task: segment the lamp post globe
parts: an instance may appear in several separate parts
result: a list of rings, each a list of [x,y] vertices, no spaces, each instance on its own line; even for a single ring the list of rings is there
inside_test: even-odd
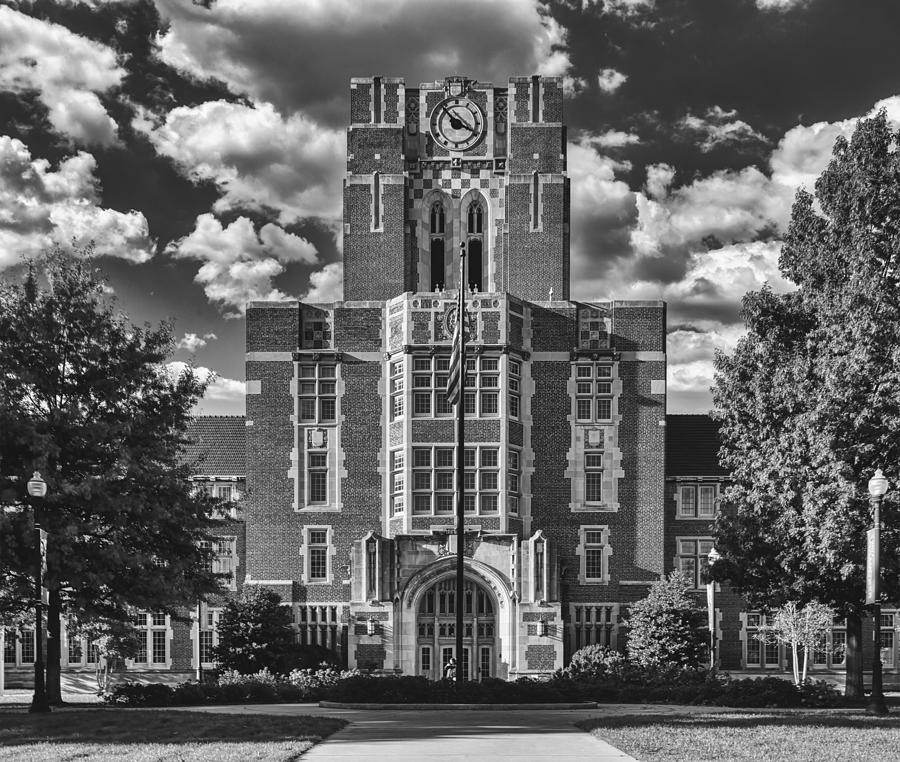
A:
[[[889,484],[887,479],[883,474],[882,470],[879,467],[868,483],[868,489],[870,497],[881,498],[887,492]]]
[[[30,496],[38,498],[42,498],[46,496],[47,490],[47,485],[39,471],[34,471],[31,479],[27,483],[27,491]]]

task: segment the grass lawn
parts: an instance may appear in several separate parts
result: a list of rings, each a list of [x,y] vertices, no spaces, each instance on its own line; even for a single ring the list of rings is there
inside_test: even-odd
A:
[[[884,718],[869,717],[863,714],[809,713],[788,714],[768,713],[763,710],[752,713],[705,713],[686,716],[651,715],[594,719],[580,723],[579,726],[643,762],[732,762],[745,760],[837,762],[851,762],[882,759],[900,759],[900,717],[896,714]]]
[[[347,723],[336,719],[302,716],[293,717],[254,715],[237,715],[157,710],[151,711],[109,708],[57,710],[48,715],[29,715],[25,709],[0,709],[0,761],[56,762],[62,760],[113,760],[117,762],[184,761],[248,762],[252,760],[281,761],[293,760],[316,743],[343,727]]]

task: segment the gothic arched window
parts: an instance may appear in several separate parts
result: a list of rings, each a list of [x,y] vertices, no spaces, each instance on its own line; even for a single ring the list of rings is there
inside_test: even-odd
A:
[[[430,236],[431,278],[431,292],[442,290],[444,286],[446,265],[445,256],[445,213],[444,206],[439,200],[431,205],[429,218]]]
[[[467,220],[467,232],[470,234],[483,234],[483,210],[481,204],[474,200],[468,207]]]

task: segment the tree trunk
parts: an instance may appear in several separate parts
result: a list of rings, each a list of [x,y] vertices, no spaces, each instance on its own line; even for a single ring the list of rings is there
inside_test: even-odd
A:
[[[847,613],[846,622],[846,670],[845,697],[851,699],[862,700],[864,696],[862,648],[862,620],[858,612]]]
[[[804,648],[804,656],[803,661],[802,680],[800,685],[805,685],[807,680],[808,668],[809,656],[810,648],[807,644]]]
[[[46,672],[46,691],[48,702],[52,705],[59,705],[63,703],[61,693],[61,598],[58,588],[51,588],[49,592],[49,605],[47,611],[47,649]]]
[[[799,663],[798,644],[796,640],[792,640],[791,643],[793,660],[792,661],[793,673],[795,684],[799,686]]]

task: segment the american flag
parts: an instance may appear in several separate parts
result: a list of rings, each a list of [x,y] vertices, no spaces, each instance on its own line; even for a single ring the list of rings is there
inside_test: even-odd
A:
[[[464,288],[460,287],[456,322],[452,339],[452,348],[447,385],[447,396],[449,403],[454,405],[460,403],[462,393],[464,373],[464,319],[465,313]]]

